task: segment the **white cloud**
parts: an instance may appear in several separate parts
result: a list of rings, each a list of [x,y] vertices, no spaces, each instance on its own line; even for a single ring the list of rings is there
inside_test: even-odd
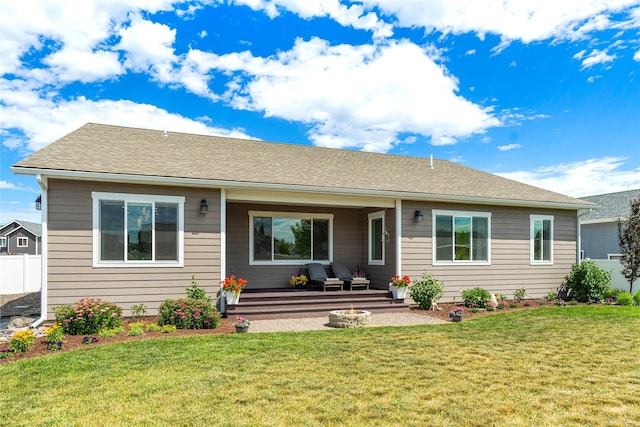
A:
[[[635,29],[639,25],[632,8],[638,4],[637,0],[575,0],[526,2],[522,1],[486,0],[446,0],[399,1],[395,0],[363,0],[363,4],[370,9],[377,7],[386,15],[396,16],[398,26],[407,27],[423,27],[430,31],[437,31],[449,34],[476,33],[481,39],[486,34],[496,34],[505,42],[517,40],[527,43],[550,39],[574,39],[585,38],[587,34],[605,29],[624,26]],[[626,9],[632,10],[628,15],[615,21],[613,16]]]
[[[598,64],[602,64],[612,62],[617,58],[615,54],[610,56],[606,51],[602,51],[597,49],[595,49],[590,53],[583,59],[581,69],[588,68]]]
[[[501,151],[509,151],[515,149],[517,149],[523,147],[519,144],[507,144],[509,145],[504,145],[496,147]]]
[[[121,39],[116,48],[125,51],[126,58],[125,65],[135,71],[140,72],[148,72],[160,81],[165,83],[173,80],[172,73],[173,63],[177,60],[172,46],[175,41],[176,31],[165,25],[138,18],[134,18],[129,26],[122,28],[119,32]]]
[[[470,102],[458,95],[458,81],[435,61],[439,53],[431,48],[422,48],[408,41],[356,46],[346,45],[330,46],[327,41],[315,38],[308,41],[297,40],[292,49],[267,58],[255,57],[248,52],[217,55],[192,50],[187,57],[188,69],[179,71],[181,76],[189,75],[193,78],[187,84],[201,91],[207,90],[205,75],[213,69],[230,76],[224,97],[234,108],[261,111],[268,117],[275,117],[311,124],[310,139],[317,145],[335,147],[354,147],[371,151],[387,151],[396,143],[400,132],[430,137],[434,145],[453,144],[459,139],[501,124],[491,110]]]
[[[82,97],[65,101],[57,101],[39,98],[29,91],[15,81],[0,80],[0,116],[4,117],[3,129],[19,129],[24,135],[23,139],[13,135],[7,136],[7,130],[3,136],[24,140],[19,148],[28,152],[37,150],[88,122],[105,123],[116,125],[175,131],[191,133],[230,136],[242,138],[250,138],[246,133],[238,129],[232,130],[209,126],[182,116],[151,105],[124,100],[113,101],[109,100],[92,101]]]
[[[0,181],[0,189],[9,190],[19,190],[20,188],[16,186],[12,183],[7,181],[1,180]]]
[[[471,49],[467,51],[466,50],[465,55],[474,55],[476,54],[476,50],[475,49]]]
[[[636,61],[640,62],[640,50],[639,50],[635,52],[633,58]]]
[[[574,162],[542,167],[529,171],[519,171],[497,174],[504,177],[575,197],[579,197],[627,190],[636,188],[640,188],[640,166],[633,169],[625,169],[627,157],[603,157]]]
[[[269,17],[274,18],[280,14],[280,9],[294,13],[304,19],[309,19],[319,17],[328,17],[334,20],[343,26],[350,26],[356,29],[360,29],[373,31],[375,38],[392,36],[392,26],[380,20],[375,12],[367,12],[363,6],[359,4],[344,5],[338,0],[316,0],[312,1],[306,0],[235,0],[235,4],[245,5],[255,10],[263,10]]]

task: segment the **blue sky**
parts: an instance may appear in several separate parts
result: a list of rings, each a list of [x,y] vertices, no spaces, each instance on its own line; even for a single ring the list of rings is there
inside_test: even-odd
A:
[[[283,142],[446,159],[576,197],[640,188],[640,0],[574,0],[552,1],[453,0],[441,1],[236,0],[168,1],[130,0],[126,2],[52,0],[36,2],[0,0],[0,137],[0,224],[15,218],[40,221],[33,202],[40,192],[34,178],[10,174],[10,165],[88,122],[250,138]]]

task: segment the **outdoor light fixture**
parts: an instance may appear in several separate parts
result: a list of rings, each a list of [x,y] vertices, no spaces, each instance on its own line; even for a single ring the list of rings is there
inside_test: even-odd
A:
[[[416,222],[421,222],[424,220],[424,216],[420,210],[416,210],[414,215],[415,221]]]
[[[202,199],[200,205],[200,213],[202,214],[206,214],[208,211],[208,205],[206,199]]]
[[[35,206],[36,210],[41,210],[41,195],[39,195],[35,201]]]

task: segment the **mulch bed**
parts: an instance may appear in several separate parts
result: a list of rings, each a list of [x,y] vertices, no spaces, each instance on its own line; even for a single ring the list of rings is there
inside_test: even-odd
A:
[[[93,344],[83,344],[83,336],[77,336],[65,335],[64,342],[64,347],[61,351],[67,351],[79,348],[85,348],[91,346],[106,345],[121,342],[153,338],[168,338],[186,336],[202,335],[227,334],[235,332],[235,318],[221,318],[220,326],[216,329],[194,330],[178,330],[173,333],[150,332],[146,331],[143,336],[129,336],[125,334],[119,334],[112,337],[98,337],[98,342]],[[55,353],[48,349],[46,337],[36,338],[35,343],[29,351],[22,353],[14,353],[14,356],[6,359],[0,359],[0,364]],[[465,308],[464,320],[478,317],[512,311],[531,309],[551,304],[545,301],[537,300],[529,300],[529,307],[522,303],[516,308],[507,307],[493,312],[481,311],[473,314],[470,309]],[[422,310],[417,307],[412,307],[410,312],[439,318],[446,321],[451,321],[449,313],[460,304],[438,304],[441,310],[429,311]],[[157,318],[148,317],[144,319],[144,323],[156,322]],[[128,318],[123,321],[125,327],[136,320]],[[9,348],[9,343],[0,344],[0,350]]]

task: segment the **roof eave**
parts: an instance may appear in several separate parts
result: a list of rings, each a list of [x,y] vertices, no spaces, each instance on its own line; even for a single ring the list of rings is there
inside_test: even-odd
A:
[[[308,192],[345,195],[352,194],[363,196],[381,197],[420,201],[430,201],[511,206],[549,208],[576,210],[592,208],[594,204],[589,202],[581,203],[565,203],[545,201],[505,199],[480,197],[404,192],[347,188],[336,188],[316,186],[304,186],[288,184],[234,181],[208,179],[124,174],[114,174],[98,172],[74,171],[14,166],[9,169],[13,174],[26,175],[40,175],[44,177],[109,182],[122,182],[142,184],[199,187],[262,189],[286,191]]]

